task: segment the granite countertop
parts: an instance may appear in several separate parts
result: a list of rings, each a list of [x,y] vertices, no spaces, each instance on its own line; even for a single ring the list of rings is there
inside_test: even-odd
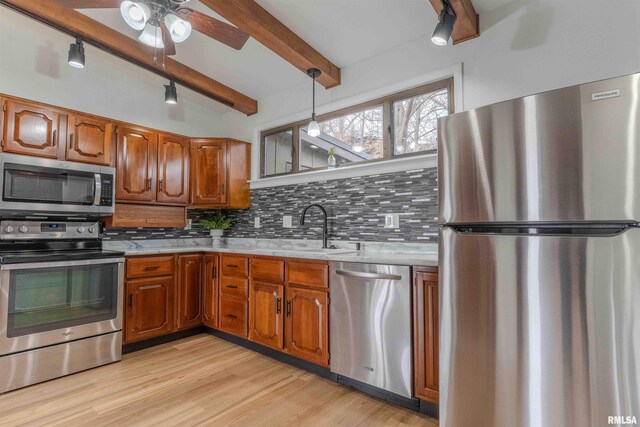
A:
[[[338,249],[322,250],[318,241],[280,241],[253,239],[232,239],[227,243],[212,246],[210,239],[168,239],[143,241],[139,240],[104,242],[104,249],[124,251],[126,256],[177,253],[206,252],[242,254],[325,260],[333,261],[418,266],[438,266],[437,245],[433,244],[410,245],[412,244],[364,243],[363,250],[356,251],[354,247],[348,247],[347,242],[331,242],[337,244]]]

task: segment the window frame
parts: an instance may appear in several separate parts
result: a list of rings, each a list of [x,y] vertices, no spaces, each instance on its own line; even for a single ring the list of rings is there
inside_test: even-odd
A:
[[[341,166],[341,168],[347,168],[352,165],[364,164],[435,153],[436,149],[407,153],[395,154],[393,137],[394,131],[393,103],[399,101],[416,96],[444,89],[448,89],[448,114],[454,114],[454,77],[450,77],[422,85],[354,105],[329,112],[321,115],[317,115],[316,120],[322,122],[341,116],[379,106],[383,106],[383,158],[373,159],[349,163],[348,166]],[[300,170],[300,130],[308,125],[309,118],[262,131],[260,135],[260,178],[266,178],[310,172],[326,169],[326,167],[311,168]],[[288,130],[292,130],[292,170],[288,172],[265,175],[265,157],[266,137]]]

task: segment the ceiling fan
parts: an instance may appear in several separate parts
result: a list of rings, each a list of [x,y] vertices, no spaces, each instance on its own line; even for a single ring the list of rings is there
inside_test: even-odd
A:
[[[233,26],[184,5],[191,0],[60,0],[56,2],[65,7],[75,9],[106,8],[120,8],[121,15],[125,21],[131,28],[142,31],[138,39],[143,43],[152,47],[164,50],[166,55],[175,55],[175,43],[180,43],[187,39],[191,33],[192,29],[201,33],[237,50],[241,49],[249,38],[249,34]]]

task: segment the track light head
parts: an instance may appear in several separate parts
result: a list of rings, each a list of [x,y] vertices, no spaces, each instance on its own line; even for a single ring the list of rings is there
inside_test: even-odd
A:
[[[72,67],[77,68],[85,68],[85,56],[83,43],[81,38],[77,37],[75,43],[70,44],[68,56],[68,62]]]
[[[431,39],[433,43],[439,46],[446,46],[451,36],[456,20],[456,16],[448,2],[444,0],[442,10],[439,16],[439,20]]]
[[[165,85],[165,103],[170,104],[177,104],[178,100],[177,95],[177,89],[173,80],[170,80],[169,85]]]

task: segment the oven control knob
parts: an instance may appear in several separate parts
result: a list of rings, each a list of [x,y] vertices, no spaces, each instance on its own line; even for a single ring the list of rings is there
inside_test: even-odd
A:
[[[29,230],[28,229],[27,227],[23,225],[23,227],[22,225],[19,229],[19,230],[21,233],[25,233]]]
[[[85,228],[83,227],[78,227],[77,230],[78,233],[83,233],[85,230]]]
[[[9,225],[5,227],[4,231],[7,233],[12,233],[14,231],[14,227],[10,225]]]
[[[93,233],[95,232],[95,228],[94,227],[90,227],[89,229],[88,227],[88,232],[92,234]]]

